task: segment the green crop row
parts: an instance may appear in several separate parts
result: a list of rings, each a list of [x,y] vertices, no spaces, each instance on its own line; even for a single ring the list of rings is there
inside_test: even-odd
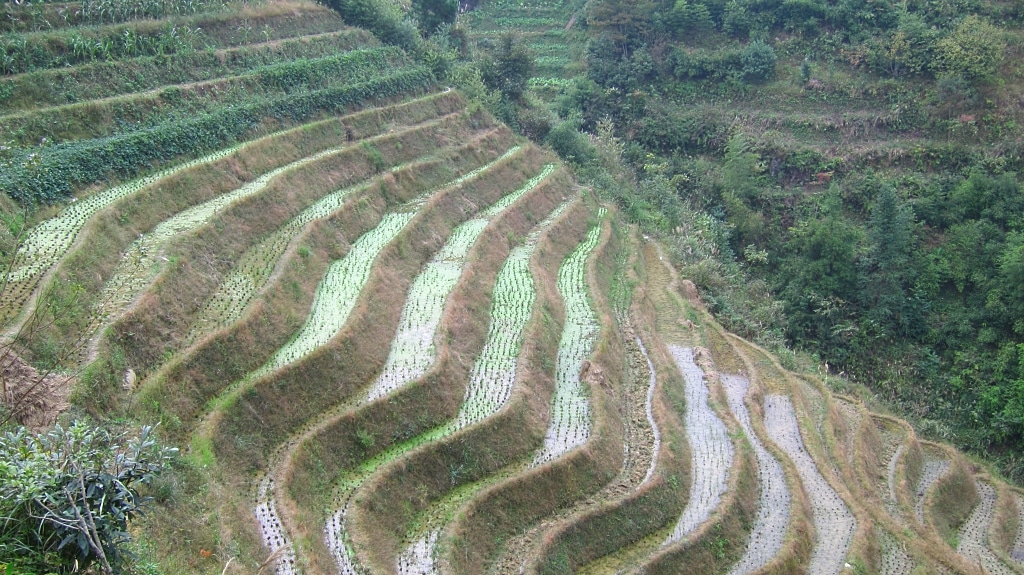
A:
[[[264,19],[264,27],[257,31],[245,29],[231,14],[204,14],[192,17],[85,28],[76,28],[54,32],[4,35],[0,39],[0,74],[8,75],[74,65],[101,60],[121,59],[187,52],[202,48],[219,48],[247,44],[254,41],[270,41],[291,33],[296,15],[277,15]],[[297,19],[308,21],[298,26],[303,34],[329,31],[338,27],[339,22],[328,13],[311,11]],[[287,25],[278,30],[274,27],[279,21]]]
[[[175,119],[145,130],[104,138],[45,147],[34,153],[24,156],[0,176],[0,190],[23,204],[52,203],[66,198],[78,187],[101,181],[111,175],[128,178],[154,164],[169,162],[181,156],[203,153],[244,137],[260,125],[262,120],[269,118],[297,121],[311,118],[317,114],[339,112],[350,106],[372,99],[380,99],[424,89],[436,81],[429,69],[422,67],[408,67],[394,71],[390,75],[373,77],[365,81],[272,99],[257,99],[249,104],[223,108],[193,118]]]
[[[162,267],[160,259],[162,249],[173,237],[190,232],[205,224],[215,215],[238,201],[263,191],[272,179],[286,172],[298,169],[321,158],[341,151],[345,146],[322,151],[270,171],[243,186],[185,210],[162,222],[151,231],[140,236],[123,255],[114,274],[104,287],[102,296],[93,310],[88,333],[92,334],[106,322],[120,315],[127,307],[158,274]]]
[[[383,371],[369,393],[367,400],[372,401],[423,375],[436,360],[436,351],[433,340],[449,294],[460,278],[468,253],[489,222],[500,214],[554,171],[554,165],[547,165],[540,173],[512,192],[508,193],[474,219],[464,222],[453,230],[448,240],[423,271],[414,281],[408,295],[391,349]]]
[[[525,331],[536,296],[536,291],[528,264],[541,235],[570,205],[568,201],[559,206],[529,234],[525,243],[513,249],[496,278],[493,291],[490,323],[486,343],[474,364],[465,397],[452,427],[452,431],[474,424],[494,414],[505,405],[511,395],[516,376],[516,369]],[[441,528],[450,512],[452,504],[433,505],[419,521],[410,545],[400,554],[399,565],[403,567],[424,566],[435,568],[436,547]]]
[[[231,5],[225,0],[84,0],[80,2],[55,2],[26,0],[20,3],[6,2],[0,12],[0,33],[12,32],[44,31],[84,25],[109,24],[142,19],[156,19],[174,16],[184,16],[239,7]]]
[[[407,58],[398,48],[383,47],[364,50],[357,50],[314,59],[304,59],[267,66],[246,75],[196,85],[172,86],[156,92],[40,110],[0,118],[0,122],[6,125],[6,138],[17,145],[30,146],[39,141],[57,142],[109,136],[113,132],[125,132],[157,125],[170,119],[212,112],[218,107],[240,103],[256,97],[274,97],[300,90],[313,90],[363,79],[383,69],[390,69],[407,64]]]
[[[314,59],[362,47],[371,47],[378,44],[367,31],[356,29],[346,29],[314,36],[220,50],[208,50],[168,55],[134,58],[128,61],[94,62],[73,67],[44,70],[0,80],[0,111],[4,113],[74,103],[87,99],[97,99],[154,89],[162,86],[203,81],[250,72],[262,67],[303,58]]]
[[[0,305],[4,322],[21,309],[21,305],[34,289],[43,273],[50,269],[68,250],[89,218],[98,211],[117,200],[128,196],[159,180],[198,165],[212,162],[227,156],[239,147],[233,146],[185,163],[171,167],[146,177],[113,187],[71,204],[56,216],[45,221],[30,230],[19,247],[5,279],[5,290]]]
[[[558,208],[532,232],[526,245],[513,251],[497,276],[491,316],[491,326],[481,354],[476,360],[472,373],[475,383],[471,383],[459,417],[395,446],[363,462],[357,469],[340,480],[336,489],[336,497],[341,503],[327,525],[328,543],[343,572],[356,568],[356,560],[347,545],[348,536],[345,530],[347,507],[356,491],[370,475],[382,466],[421,445],[438,440],[497,411],[501,404],[492,404],[493,410],[487,413],[477,409],[479,401],[470,405],[465,417],[461,415],[469,402],[469,389],[507,387],[510,394],[519,347],[532,307],[534,291],[528,267],[529,258],[542,230],[552,222],[568,204]],[[554,171],[554,165],[546,165],[541,172],[515,191],[504,196],[479,216],[458,226],[427,267],[413,283],[385,369],[367,400],[380,397],[415,377],[421,376],[434,361],[433,339],[447,296],[461,275],[462,267],[471,248],[488,223]],[[428,549],[436,540],[436,531],[421,546]]]
[[[555,378],[556,388],[552,404],[551,417],[543,446],[534,457],[535,466],[550,461],[587,441],[591,432],[589,392],[579,378],[583,364],[590,355],[599,331],[597,318],[589,301],[586,275],[587,259],[598,243],[602,227],[598,224],[592,227],[584,240],[569,256],[559,270],[557,287],[565,303],[566,318],[555,364]]]

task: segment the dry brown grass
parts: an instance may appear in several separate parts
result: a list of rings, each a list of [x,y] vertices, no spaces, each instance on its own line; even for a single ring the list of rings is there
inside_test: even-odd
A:
[[[989,546],[1004,563],[1020,572],[1024,571],[1021,565],[1009,555],[1013,548],[1020,520],[1015,492],[1019,493],[1020,491],[1000,481],[996,481],[990,476],[985,480],[997,490],[997,498],[993,520],[990,526],[989,535]]]
[[[925,508],[926,521],[950,547],[956,547],[960,528],[980,501],[980,497],[969,464],[962,455],[949,447],[928,442],[925,446],[942,451],[951,461],[950,470],[940,478],[926,495]]]

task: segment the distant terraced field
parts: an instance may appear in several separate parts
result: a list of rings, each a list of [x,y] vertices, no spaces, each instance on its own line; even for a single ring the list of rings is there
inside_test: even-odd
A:
[[[1,29],[0,139],[7,148],[0,182],[9,214],[21,203],[38,207],[18,242],[10,242],[0,308],[9,344],[31,364],[71,375],[73,413],[160,424],[162,437],[186,452],[172,480],[157,492],[157,509],[140,521],[138,553],[157,573],[591,573],[965,573],[1024,573],[1024,496],[950,447],[919,440],[907,423],[830,392],[823,380],[787,370],[769,353],[722,330],[661,250],[576,181],[554,155],[520,138],[445,86],[411,56],[345,24],[334,12],[305,0],[269,0],[254,4],[197,3],[190,12],[69,22],[49,2],[36,12],[11,3]],[[535,90],[575,74],[572,20],[583,5],[502,2],[466,16],[476,43],[485,44],[506,28],[523,30],[539,58]],[[135,43],[103,48],[109,38],[132,38]]]

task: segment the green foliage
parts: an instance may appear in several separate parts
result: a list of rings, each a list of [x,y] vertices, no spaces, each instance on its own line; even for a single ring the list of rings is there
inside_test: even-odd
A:
[[[561,122],[552,128],[548,134],[545,141],[564,161],[578,165],[585,165],[595,159],[596,153],[586,136],[579,132],[581,118],[571,118]]]
[[[300,92],[277,98],[257,99],[243,105],[221,108],[206,114],[167,121],[148,129],[97,139],[80,141],[41,148],[38,152],[27,153],[9,170],[0,175],[0,190],[24,204],[50,203],[64,199],[77,187],[100,181],[112,173],[122,178],[137,174],[153,163],[162,163],[214,150],[246,135],[265,118],[285,118],[294,121],[309,119],[319,114],[344,110],[350,105],[374,98],[384,98],[421,89],[433,83],[435,79],[429,70],[419,67],[398,69],[387,76],[376,75],[367,70],[367,78],[361,82],[333,86],[310,92]]]
[[[48,433],[36,435],[21,427],[0,437],[0,553],[19,568],[47,572],[56,567],[61,572],[77,572],[94,564],[104,573],[122,573],[130,558],[125,548],[130,540],[128,525],[142,510],[149,499],[140,495],[139,486],[149,483],[167,467],[176,450],[162,447],[155,440],[152,427],[143,427],[137,436],[110,433],[104,429],[79,422],[65,428],[58,425]]]
[[[412,0],[412,12],[416,19],[420,32],[425,36],[431,36],[444,25],[454,24],[458,10],[458,0]]]
[[[740,57],[742,64],[742,73],[745,80],[757,82],[767,80],[774,76],[777,62],[777,57],[773,48],[762,41],[758,40],[748,44],[742,51]]]
[[[937,56],[936,67],[940,73],[963,77],[969,81],[978,82],[990,81],[1002,59],[1006,44],[1001,30],[972,14],[966,18],[947,36],[936,42]]]
[[[408,50],[414,50],[421,40],[414,23],[406,19],[401,9],[397,4],[383,0],[318,0],[318,2],[331,8],[338,12],[347,24],[367,29],[385,43],[396,45]]]
[[[511,32],[506,32],[500,37],[497,47],[484,53],[479,60],[479,66],[483,82],[491,89],[500,91],[505,98],[512,101],[521,100],[528,86],[528,82],[534,71],[535,65],[534,55],[516,35]]]

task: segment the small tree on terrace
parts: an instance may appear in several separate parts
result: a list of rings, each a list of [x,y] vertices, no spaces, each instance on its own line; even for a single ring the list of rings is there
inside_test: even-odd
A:
[[[129,540],[128,522],[141,512],[148,499],[140,495],[138,486],[149,482],[163,471],[176,450],[160,447],[154,439],[151,427],[143,427],[139,435],[112,434],[101,428],[77,422],[66,428],[57,425],[48,433],[36,435],[23,428],[0,435],[0,556],[15,570],[77,572],[95,564],[104,575],[121,574],[129,557],[124,547]]]
[[[937,42],[937,60],[936,65],[940,72],[948,75],[961,77],[972,82],[984,82],[992,78],[1002,57],[1006,44],[1000,29],[973,15],[964,19],[951,34]]]
[[[526,46],[511,32],[505,32],[500,38],[497,48],[486,52],[480,61],[479,65],[483,81],[489,88],[498,90],[509,100],[520,100],[527,89],[529,80],[533,74],[535,66],[534,56]]]

